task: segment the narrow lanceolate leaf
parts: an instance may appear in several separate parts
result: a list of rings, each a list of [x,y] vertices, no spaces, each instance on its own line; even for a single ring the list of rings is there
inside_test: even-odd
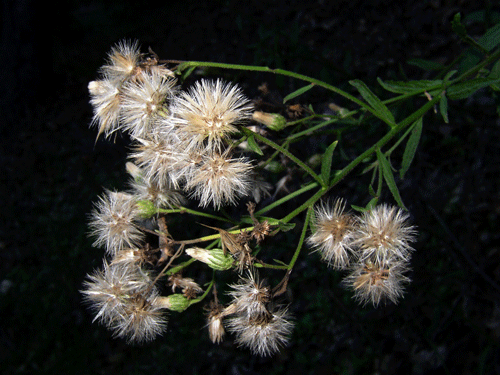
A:
[[[449,123],[448,114],[448,106],[447,99],[445,95],[443,95],[440,100],[440,112],[442,116],[445,123]]]
[[[419,92],[423,93],[425,91],[429,92],[431,95],[435,95],[432,92],[441,90],[441,88],[443,81],[441,80],[429,80],[407,81],[388,81],[384,82],[381,78],[377,78],[377,80],[382,87],[388,91],[399,94],[411,94]]]
[[[386,183],[394,198],[400,207],[406,210],[406,208],[403,203],[399,193],[399,191],[395,182],[394,176],[389,162],[382,152],[377,148],[377,157]]]
[[[252,151],[253,151],[259,155],[263,156],[263,153],[256,141],[253,135],[249,135],[247,139],[248,145]]]
[[[479,44],[488,51],[492,51],[494,48],[500,44],[500,23],[499,23],[487,30],[483,36],[478,40],[478,44]]]
[[[299,96],[313,88],[315,84],[313,83],[312,83],[297,90],[293,92],[286,96],[283,100],[283,104],[292,99]]]
[[[449,99],[454,100],[464,99],[468,97],[480,89],[491,85],[500,83],[500,79],[496,78],[495,79],[485,78],[477,78],[471,80],[459,83],[448,88],[447,95]]]
[[[418,119],[414,125],[406,146],[403,156],[402,162],[402,166],[400,170],[400,176],[402,180],[405,174],[408,170],[412,162],[416,152],[421,135],[423,125],[422,118]]]
[[[375,110],[375,114],[391,126],[395,126],[395,120],[393,115],[387,107],[366,85],[365,83],[359,80],[353,80],[348,82],[357,89],[361,95],[371,107]]]
[[[445,66],[439,63],[430,60],[418,59],[411,59],[406,62],[410,65],[416,66],[424,70],[428,71],[441,70],[445,68]]]
[[[334,141],[326,150],[324,154],[323,153],[321,168],[321,178],[323,182],[327,185],[329,184],[329,181],[331,170],[332,161],[333,153],[337,145],[338,141]]]
[[[375,197],[370,200],[365,208],[367,209],[365,210],[371,210],[377,205],[379,197]]]

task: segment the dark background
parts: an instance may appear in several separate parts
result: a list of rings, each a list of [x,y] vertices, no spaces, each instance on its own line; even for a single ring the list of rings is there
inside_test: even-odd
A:
[[[347,373],[420,374],[437,373],[486,374],[499,373],[500,305],[499,192],[500,158],[499,99],[486,88],[467,100],[450,102],[450,124],[431,112],[425,116],[422,142],[408,176],[397,184],[419,230],[406,297],[397,305],[364,308],[353,302],[339,283],[341,275],[328,269],[316,258],[303,255],[292,273],[290,307],[297,323],[289,346],[272,358],[258,358],[232,344],[231,337],[217,347],[209,342],[202,311],[198,306],[180,314],[171,314],[167,334],[144,346],[129,346],[93,321],[79,294],[85,275],[101,265],[102,250],[93,248],[87,234],[88,214],[102,189],[124,189],[127,177],[124,168],[128,142],[123,138],[95,142],[96,130],[88,128],[93,113],[88,101],[87,83],[95,78],[111,46],[123,38],[138,39],[145,51],[150,46],[161,58],[264,65],[297,71],[352,91],[346,81],[357,77],[376,88],[375,78],[400,79],[403,71],[409,79],[430,78],[431,74],[406,63],[411,58],[426,58],[446,65],[467,48],[451,31],[450,20],[460,11],[472,36],[481,37],[499,11],[492,2],[450,1],[253,1],[165,2],[159,8],[139,1],[65,1],[56,8],[43,8],[38,1],[2,1],[0,141],[1,218],[0,235],[0,367],[4,373],[105,374],[289,373],[294,374]],[[257,87],[265,81],[277,97],[286,95],[304,84],[270,75],[223,71],[211,73],[239,81],[249,97],[258,95]],[[366,204],[366,181],[355,173],[333,193],[359,205]],[[363,133],[346,138],[346,155],[355,156],[371,143],[363,143]],[[309,97],[311,102],[344,104],[340,99],[319,93]]]

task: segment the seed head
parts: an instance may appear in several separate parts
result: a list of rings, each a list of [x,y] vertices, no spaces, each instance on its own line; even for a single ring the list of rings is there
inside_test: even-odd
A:
[[[134,151],[131,156],[142,170],[146,181],[161,190],[168,189],[177,189],[185,177],[177,173],[180,164],[184,165],[187,156],[184,152],[184,148],[178,137],[173,133],[164,136],[155,133],[146,138],[138,138]]]
[[[376,308],[382,300],[386,298],[390,300],[394,303],[397,303],[398,298],[402,296],[403,292],[403,284],[411,280],[402,274],[408,270],[407,263],[400,260],[387,260],[380,263],[374,263],[370,261],[362,262],[358,263],[353,266],[351,274],[346,277],[342,282],[355,292],[354,298],[364,305],[371,302]]]
[[[122,41],[113,47],[108,57],[108,63],[101,68],[103,74],[107,78],[114,82],[121,83],[125,80],[133,75],[142,57],[142,55],[139,50],[139,46],[137,41]]]
[[[160,75],[155,71],[149,74],[142,74],[140,79],[128,81],[122,86],[122,97],[120,118],[124,129],[129,131],[133,138],[141,137],[144,138],[154,128],[157,121],[163,116],[168,116],[168,101],[172,98],[175,93],[174,86],[177,80]]]
[[[380,205],[369,211],[363,213],[359,221],[354,237],[353,245],[359,247],[361,260],[369,260],[372,262],[382,264],[385,260],[393,258],[408,261],[413,250],[409,243],[414,240],[416,232],[415,228],[407,223],[409,215],[396,207],[392,207],[385,205]]]
[[[313,225],[314,231],[308,239],[309,245],[319,251],[323,260],[327,262],[332,268],[343,269],[349,265],[349,256],[353,251],[352,245],[355,220],[350,214],[344,213],[345,202],[338,198],[333,205],[327,203],[323,203],[315,207],[315,217],[313,221]]]
[[[92,81],[88,84],[88,88],[90,96],[90,102],[93,108],[94,114],[91,124],[91,126],[95,124],[98,126],[98,136],[104,132],[106,138],[120,127],[119,119],[121,108],[121,94],[118,86],[109,79],[102,79],[104,80]]]
[[[221,141],[226,138],[232,133],[237,131],[236,125],[251,117],[252,106],[250,105],[249,101],[243,94],[240,88],[234,85],[220,81],[201,80],[190,90],[181,94],[174,102],[172,110],[175,115],[175,124],[184,135],[193,142],[193,146],[197,148],[203,144],[204,140],[208,139],[208,144],[213,144],[220,147]]]
[[[97,271],[92,275],[88,275],[88,279],[84,284],[84,288],[81,292],[96,314],[94,321],[98,320],[109,328],[114,331],[115,336],[127,338],[129,342],[137,342],[148,341],[164,331],[166,324],[166,320],[161,312],[161,308],[154,303],[159,292],[154,288],[150,287],[151,280],[148,274],[143,271],[138,267],[126,267],[120,264],[110,265],[105,261],[103,269]]]
[[[134,222],[139,213],[135,201],[131,195],[122,193],[107,191],[105,195],[100,198],[92,213],[90,222],[91,234],[96,237],[94,246],[105,246],[107,252],[112,255],[125,247],[134,247],[140,243],[143,238],[143,234],[136,226]]]
[[[211,203],[213,204],[214,208],[219,209],[222,205],[231,204],[236,204],[237,198],[248,195],[252,186],[251,178],[252,164],[245,158],[230,159],[228,150],[223,154],[213,153],[205,156],[200,166],[192,170],[191,178],[187,182],[185,188],[187,191],[191,191],[191,195],[200,201],[199,205],[205,207]]]
[[[248,277],[246,278],[241,277],[240,282],[230,286],[233,290],[229,293],[233,299],[233,304],[237,313],[248,317],[256,317],[268,314],[267,305],[271,299],[271,290],[264,282],[259,280],[259,276],[256,272],[248,271]]]
[[[288,313],[286,309],[282,308],[274,312],[261,315],[255,317],[242,314],[228,319],[228,329],[236,335],[236,342],[241,346],[247,347],[251,350],[253,354],[264,356],[271,355],[278,351],[280,347],[286,345],[288,341],[288,337],[293,329],[293,323],[290,322]]]

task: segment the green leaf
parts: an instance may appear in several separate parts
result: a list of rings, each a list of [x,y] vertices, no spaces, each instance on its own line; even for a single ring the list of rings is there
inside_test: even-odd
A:
[[[488,51],[488,52],[493,50],[496,46],[500,44],[500,23],[496,25],[487,30],[485,33],[477,42],[479,44],[486,50]]]
[[[395,93],[402,94],[412,94],[418,92],[429,91],[429,93],[439,92],[443,83],[443,80],[430,80],[408,81],[389,81],[385,82],[381,79],[377,77],[377,80],[382,87],[388,91]]]
[[[253,135],[249,136],[248,135],[247,142],[248,140],[248,145],[252,151],[253,151],[259,155],[263,156],[263,153],[259,146],[255,140]]]
[[[400,176],[402,180],[405,174],[408,170],[412,162],[416,152],[421,135],[423,124],[422,117],[414,123],[412,131],[407,143],[405,150],[403,154],[402,162],[402,166],[400,170]]]
[[[277,259],[273,259],[274,262],[280,265],[282,265],[288,267],[288,263],[287,265],[286,263],[282,261]]]
[[[410,65],[416,66],[426,71],[428,71],[441,70],[445,68],[445,66],[439,63],[433,61],[421,59],[411,59],[406,62]]]
[[[283,104],[292,99],[298,96],[299,96],[313,88],[315,85],[316,84],[312,83],[299,89],[293,92],[286,96],[283,100]]]
[[[278,225],[281,231],[286,232],[294,228],[296,224],[294,223],[287,223],[280,221],[279,221]]]
[[[330,145],[328,147],[323,155],[322,159],[321,170],[321,177],[324,183],[328,185],[331,171],[331,169],[333,153],[338,143],[338,139],[337,141],[335,141]]]
[[[468,97],[480,89],[486,87],[490,85],[499,83],[500,79],[496,78],[495,79],[485,78],[477,78],[465,82],[461,82],[448,88],[447,95],[449,99],[454,100],[464,99]]]
[[[440,100],[440,112],[442,116],[445,123],[449,123],[448,112],[448,104],[447,99],[445,95],[443,95]]]
[[[488,77],[488,78],[493,79],[500,79],[500,60],[498,60],[493,66]]]
[[[352,80],[348,82],[357,89],[361,95],[366,101],[375,111],[377,116],[392,126],[395,126],[395,120],[393,115],[390,111],[376,95],[367,87],[365,83],[359,80]]]
[[[355,210],[356,211],[361,212],[365,212],[368,210],[364,207],[363,207],[355,205],[351,205],[351,208]]]
[[[367,210],[371,210],[375,207],[378,202],[379,197],[375,197],[371,199],[368,203],[365,208]]]
[[[371,196],[376,197],[377,195],[371,184],[368,187],[369,193]]]
[[[456,70],[452,70],[448,72],[443,79],[444,82],[448,82],[452,76],[456,74],[458,71]]]
[[[389,162],[382,152],[377,148],[377,156],[386,183],[394,198],[400,207],[406,210],[406,208],[403,203],[400,196],[399,191],[395,182],[395,181],[391,166]]]

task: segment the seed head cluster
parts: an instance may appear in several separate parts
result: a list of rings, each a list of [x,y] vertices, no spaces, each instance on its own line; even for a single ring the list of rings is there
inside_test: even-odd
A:
[[[98,126],[98,133],[108,137],[120,130],[129,134],[134,142],[133,151],[130,156],[143,173],[143,184],[154,189],[167,190],[173,197],[157,194],[159,204],[174,205],[181,201],[174,190],[182,191],[185,195],[198,200],[201,207],[212,206],[217,209],[225,205],[234,205],[241,198],[255,193],[259,188],[251,161],[245,157],[235,155],[235,151],[231,146],[231,135],[238,132],[238,126],[243,124],[252,117],[253,107],[238,86],[218,80],[200,80],[186,91],[178,90],[174,73],[158,62],[157,58],[141,53],[137,43],[121,42],[110,51],[107,64],[101,68],[101,78],[89,83],[90,101],[94,109],[94,117],[92,123]]]
[[[309,245],[321,254],[321,258],[333,268],[349,270],[349,274],[342,283],[354,291],[354,297],[363,304],[371,303],[377,307],[382,300],[388,299],[395,303],[403,295],[403,285],[410,280],[403,274],[409,269],[408,265],[413,249],[410,244],[414,240],[416,232],[414,227],[408,224],[408,215],[398,208],[383,204],[363,213],[357,217],[350,213],[344,213],[345,203],[341,200],[336,200],[333,204],[323,203],[315,207],[315,216],[313,222],[313,232],[308,239]]]
[[[269,194],[271,187],[254,169],[254,163],[244,154],[249,147],[255,150],[255,138],[239,139],[248,131],[240,127],[253,118],[265,124],[274,132],[286,127],[286,120],[279,114],[253,116],[253,106],[238,86],[221,80],[201,79],[186,90],[179,89],[174,73],[161,63],[153,52],[141,53],[137,42],[122,41],[112,49],[98,79],[89,83],[88,87],[94,114],[92,124],[105,139],[124,132],[130,136],[132,145],[126,169],[131,178],[126,192],[105,191],[95,204],[89,219],[90,232],[96,246],[104,248],[106,255],[101,268],[88,275],[81,292],[95,314],[95,320],[108,327],[116,337],[139,343],[151,340],[165,332],[167,324],[166,310],[180,313],[204,299],[211,290],[214,296],[207,313],[208,336],[213,343],[220,343],[228,332],[233,335],[237,344],[260,356],[273,355],[288,343],[294,325],[287,307],[280,305],[276,298],[286,291],[290,273],[300,251],[305,232],[290,264],[266,264],[259,259],[265,240],[283,230],[286,223],[260,216],[265,210],[256,211],[255,203],[247,203],[248,215],[239,222],[253,225],[244,229],[224,229],[205,225],[219,233],[195,239],[174,240],[169,214],[185,213],[235,223],[227,211],[218,216],[184,207],[189,199],[195,200],[200,208],[210,207],[217,211],[246,197],[253,197],[256,202]],[[313,231],[306,241],[329,267],[350,272],[342,282],[354,292],[354,298],[363,304],[371,303],[375,306],[386,300],[396,303],[403,294],[403,285],[408,282],[407,272],[416,231],[408,222],[408,214],[395,207],[380,205],[359,215],[345,211],[346,201],[339,200],[317,204],[311,224]],[[230,286],[228,305],[218,304],[215,274],[228,270],[238,271],[240,281]],[[192,278],[183,275],[188,266],[195,261],[212,268],[214,276],[210,284],[199,284]],[[287,270],[286,276],[274,289],[258,277],[257,266]],[[215,239],[221,242],[218,249],[211,245],[206,248],[185,246]],[[276,192],[286,188],[285,184],[291,181],[291,173],[277,182]],[[192,259],[178,262],[181,256]],[[167,289],[168,295],[161,295],[162,289]]]

